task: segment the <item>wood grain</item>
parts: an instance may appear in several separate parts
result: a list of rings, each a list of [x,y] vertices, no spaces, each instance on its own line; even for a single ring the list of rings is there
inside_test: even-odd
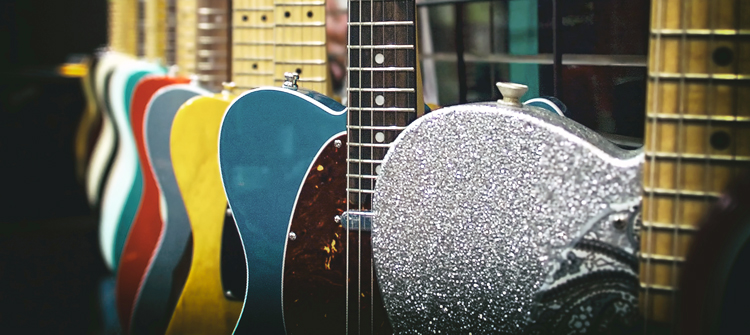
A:
[[[643,227],[641,234],[641,287],[640,307],[649,324],[656,324],[654,329],[674,323],[675,302],[679,288],[678,278],[688,250],[699,228],[698,223],[726,185],[739,173],[741,164],[750,161],[750,87],[750,44],[747,39],[750,22],[750,2],[732,0],[654,0],[652,4],[651,36],[649,56],[649,81],[647,87],[647,112],[645,138],[646,163],[644,169]]]

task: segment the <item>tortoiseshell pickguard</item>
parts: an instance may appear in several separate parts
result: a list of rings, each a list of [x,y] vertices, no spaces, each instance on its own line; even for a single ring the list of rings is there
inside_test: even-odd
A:
[[[343,213],[346,207],[346,135],[335,138],[342,142],[338,149],[333,140],[328,142],[309,171],[299,194],[293,215],[285,257],[283,285],[283,297],[284,317],[287,334],[343,334],[347,332],[347,256],[349,261],[349,291],[348,332],[359,334],[391,334],[392,330],[372,271],[370,233],[350,230],[348,240],[342,237],[347,234],[345,228],[333,218]]]

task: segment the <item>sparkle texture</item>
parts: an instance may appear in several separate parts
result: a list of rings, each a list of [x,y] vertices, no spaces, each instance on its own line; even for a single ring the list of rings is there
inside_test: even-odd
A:
[[[603,242],[634,256],[638,248],[627,237],[627,230],[615,229],[613,216],[625,214],[621,204],[637,204],[641,193],[642,150],[627,151],[617,147],[589,129],[573,121],[534,107],[515,107],[497,103],[479,103],[441,109],[418,119],[401,133],[386,156],[375,191],[372,241],[377,277],[392,324],[398,334],[523,333],[534,323],[535,293],[554,284],[553,273],[582,238]]]

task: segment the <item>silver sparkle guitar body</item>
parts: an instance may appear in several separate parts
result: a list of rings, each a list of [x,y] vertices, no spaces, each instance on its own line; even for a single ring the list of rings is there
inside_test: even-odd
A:
[[[636,223],[639,216],[643,150],[625,151],[580,124],[538,108],[502,102],[490,102],[443,108],[418,119],[402,132],[387,154],[375,190],[373,205],[373,252],[377,276],[386,308],[397,333],[492,333],[537,334],[599,333],[633,326],[637,317],[638,277]]]

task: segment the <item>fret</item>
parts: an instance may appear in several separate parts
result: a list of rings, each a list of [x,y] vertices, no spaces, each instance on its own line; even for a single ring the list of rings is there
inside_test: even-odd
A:
[[[710,35],[725,37],[750,37],[750,30],[746,29],[706,29],[695,28],[691,29],[651,29],[650,32],[652,35],[673,36],[677,35],[680,36],[686,35],[699,36],[712,36]]]
[[[345,190],[349,193],[360,194],[374,194],[374,190],[364,189],[360,189],[348,188]]]
[[[138,14],[139,2],[136,0],[109,0],[109,44],[112,49],[116,51],[131,55],[136,55],[138,51],[137,27],[139,26]]]
[[[380,21],[376,22],[347,22],[348,26],[413,26],[415,22],[411,21]]]
[[[676,230],[678,231],[693,232],[697,232],[698,228],[694,226],[688,225],[679,225],[670,223],[654,222],[650,222],[646,221],[642,223],[642,227],[649,228],[656,230],[668,230],[672,231]]]
[[[212,62],[199,62],[197,65],[197,69],[201,72],[213,70],[228,70],[228,66],[225,65],[227,64],[222,64],[218,65]],[[214,77],[219,77],[219,75],[218,75]]]
[[[264,29],[272,31],[274,27],[273,25],[263,24],[256,24],[254,25],[241,25],[243,26],[235,25],[234,24],[233,29],[242,30],[247,30]],[[272,41],[270,44],[274,44]],[[244,42],[247,43],[249,42]]]
[[[289,42],[275,43],[276,46],[326,46],[325,42],[316,42],[312,41],[314,42]]]
[[[693,75],[704,75],[708,77],[720,75],[741,75],[746,78],[750,71],[750,40],[741,42],[732,38],[711,36],[711,37],[662,36],[651,39],[650,48],[660,50],[660,54],[649,59],[649,70],[650,74],[668,73],[676,75],[688,74]],[[678,62],[666,61],[675,57],[684,57],[684,61]],[[712,60],[717,59],[720,61],[707,61],[707,58]]]
[[[228,52],[223,50],[212,50],[202,49],[197,51],[196,55],[199,57],[215,57],[219,56],[226,57],[228,54]]]
[[[745,18],[750,17],[750,7],[742,3],[746,0],[690,0],[686,1],[678,0],[661,0],[657,1],[652,1],[651,20],[651,29],[700,29],[723,30],[746,30],[750,29],[750,25]]]
[[[678,289],[672,286],[664,285],[650,284],[650,285],[642,283],[641,283],[641,289],[644,290],[649,289],[647,290],[651,290],[658,291],[654,293],[671,293],[677,290]]]
[[[662,140],[655,143],[648,141],[644,142],[648,151],[671,152],[687,154],[750,156],[750,123],[744,122],[709,122],[700,120],[678,119],[651,119],[646,125],[646,133],[652,133]]]
[[[199,0],[197,12],[198,18],[198,23],[197,36],[196,40],[200,47],[197,53],[197,64],[196,69],[199,74],[204,75],[203,80],[199,80],[201,85],[212,90],[217,91],[222,89],[222,83],[229,81],[228,65],[229,59],[229,22],[230,15],[228,2],[224,0]],[[204,80],[208,78],[212,78],[209,80]]]
[[[410,108],[388,107],[378,108],[376,107],[349,107],[348,110],[353,111],[367,111],[388,112],[409,112],[413,113],[416,112],[414,108]]]
[[[348,160],[347,158],[347,162],[353,163],[357,163],[376,164],[381,164],[382,162],[382,160],[367,159],[353,159],[349,158]]]
[[[750,85],[746,85],[736,81],[688,81],[653,79],[647,82],[647,116],[651,115],[674,114],[689,117],[696,115],[703,115],[720,116],[730,118],[750,118],[750,104],[742,104],[740,100],[745,96],[750,96]]]
[[[349,67],[350,72],[351,71],[393,71],[391,72],[400,71],[407,71],[412,72],[416,70],[412,67]]]
[[[274,9],[274,7],[264,6],[260,6],[262,7],[259,7],[233,8],[234,13],[235,12],[272,12]]]
[[[316,22],[312,23],[280,23],[275,26],[277,27],[325,27],[325,22]]]
[[[742,123],[746,123],[750,122],[750,116],[727,116],[701,115],[679,114],[657,113],[652,113],[648,115],[647,114],[647,118],[653,118],[667,120],[703,121],[706,122],[727,122]]]
[[[410,49],[414,50],[414,45],[348,45],[347,48],[350,49]]]
[[[719,198],[722,193],[716,192],[695,191],[685,190],[668,189],[660,188],[652,188],[644,187],[644,193],[649,194],[668,195],[673,196],[678,195],[682,197],[688,197],[711,198]]]
[[[226,9],[220,8],[201,7],[197,9],[197,14],[200,15],[222,15],[227,14]]]
[[[232,43],[236,46],[271,46],[276,45],[272,42],[265,42],[261,41],[255,42],[256,41],[252,41],[250,42],[234,42]],[[239,57],[239,59],[244,59],[240,57]]]
[[[730,162],[743,163],[750,162],[750,156],[717,155],[693,154],[685,153],[663,152],[648,152],[645,157],[655,157],[661,159],[675,159],[699,161],[704,162],[709,161],[713,163],[716,162]]]
[[[229,40],[225,37],[221,36],[198,36],[196,40],[198,44],[221,44],[229,42],[227,41]]]
[[[355,178],[372,179],[376,179],[377,177],[378,176],[370,175],[369,175],[351,174],[346,175],[351,178]]]
[[[293,1],[287,2],[280,0],[275,3],[275,6],[325,6],[325,2],[323,1],[298,2]]]
[[[717,74],[695,73],[678,73],[655,72],[651,72],[647,75],[649,75],[650,79],[658,78],[664,80],[699,80],[706,81],[710,80],[715,81],[729,81],[746,82],[750,79],[750,75],[736,74]]]
[[[196,26],[198,30],[212,30],[223,29],[227,29],[228,25],[224,23],[200,23]]]
[[[285,65],[294,64],[302,64],[319,65],[323,65],[327,63],[323,60],[314,60],[310,59],[311,60],[286,61],[277,61],[274,63],[279,64]],[[305,78],[299,78],[302,80]]]
[[[357,129],[366,130],[374,130],[393,131],[401,131],[405,129],[407,127],[401,126],[365,126],[355,125],[351,125],[347,127],[352,130],[359,130]]]
[[[415,88],[349,88],[348,91],[355,92],[415,92]]]
[[[659,254],[652,254],[640,253],[638,257],[642,260],[650,259],[648,260],[659,262],[682,263],[686,262],[685,261],[685,257],[671,256],[667,256]]]
[[[360,147],[379,148],[389,148],[393,145],[392,144],[374,143],[348,143],[348,146],[353,147]]]
[[[243,61],[273,61],[273,58],[269,57],[233,57],[234,60]]]

